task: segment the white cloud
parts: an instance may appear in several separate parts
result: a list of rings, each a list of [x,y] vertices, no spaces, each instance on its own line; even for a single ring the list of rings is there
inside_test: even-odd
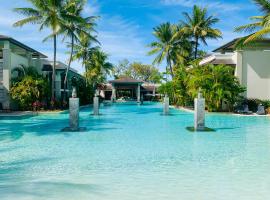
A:
[[[122,19],[120,16],[103,16],[101,21],[101,25],[100,30],[98,36],[103,48],[110,56],[110,58],[113,63],[117,63],[120,60],[126,58],[130,59],[132,61],[136,60],[143,61],[147,58],[147,50],[146,43],[143,38],[140,34],[140,27],[135,23],[131,21]]]
[[[84,15],[89,16],[99,15],[100,11],[100,7],[96,0],[95,0],[88,2],[84,7]]]

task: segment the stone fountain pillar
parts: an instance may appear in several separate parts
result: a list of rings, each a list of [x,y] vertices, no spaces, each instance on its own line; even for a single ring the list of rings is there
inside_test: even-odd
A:
[[[194,127],[195,131],[204,131],[205,129],[205,100],[202,96],[201,92],[199,90],[198,96],[194,101],[195,110],[194,115]]]
[[[79,98],[70,98],[69,101],[69,116],[70,130],[75,131],[79,130]]]
[[[94,116],[99,115],[99,98],[97,92],[96,93],[93,100],[93,115],[96,115]]]
[[[84,128],[80,128],[79,125],[79,98],[77,98],[77,94],[76,89],[77,88],[73,87],[72,96],[73,97],[69,98],[69,127],[63,129],[62,131],[67,132],[78,132],[86,129]]]
[[[169,96],[168,98],[167,93],[164,98],[163,109],[163,114],[165,115],[169,115]]]

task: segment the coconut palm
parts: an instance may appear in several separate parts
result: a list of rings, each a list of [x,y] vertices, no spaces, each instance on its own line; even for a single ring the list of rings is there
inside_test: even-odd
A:
[[[63,23],[62,15],[64,6],[63,5],[63,0],[28,0],[32,5],[34,7],[28,8],[15,8],[14,10],[19,13],[25,16],[26,16],[26,18],[18,21],[13,25],[16,27],[21,27],[27,24],[37,24],[39,25],[39,29],[40,31],[44,29],[45,28],[50,28],[52,32],[49,36],[44,39],[45,42],[48,38],[53,38],[53,42],[54,54],[53,59],[52,82],[52,93],[51,97],[54,101],[55,93],[54,95],[55,83],[55,76],[56,58],[57,40],[57,36],[59,33],[61,25],[61,23]]]
[[[113,69],[113,65],[107,61],[109,56],[98,48],[97,48],[89,52],[87,60],[85,64],[86,66],[86,75],[87,81],[92,83],[93,84],[93,88],[96,89],[96,86],[100,83],[104,82],[106,78],[107,75],[111,74],[111,73]]]
[[[156,39],[156,41],[151,43],[149,47],[153,49],[147,54],[152,55],[158,54],[156,55],[158,56],[154,59],[153,64],[161,64],[165,59],[167,64],[166,70],[167,69],[169,69],[171,74],[172,78],[174,77],[173,67],[173,63],[174,64],[178,62],[184,62],[186,58],[187,58],[189,54],[188,49],[188,43],[185,37],[178,34],[176,37],[176,34],[180,28],[175,25],[171,25],[170,23],[165,23],[155,28],[153,33]]]
[[[19,66],[12,69],[11,73],[13,77],[12,80],[13,83],[21,81],[24,77],[29,76],[33,77],[34,78],[39,78],[40,76],[40,75],[36,68],[32,66],[26,66],[21,64],[20,66],[19,64]]]
[[[82,33],[80,33],[79,40],[79,42],[74,44],[74,51],[73,60],[77,60],[81,61],[83,69],[84,67],[86,71],[86,64],[89,57],[89,54],[94,51],[96,51],[98,47],[93,47],[91,46],[92,42],[91,37],[90,39],[89,35]]]
[[[222,34],[220,30],[212,28],[218,21],[219,23],[219,19],[212,16],[209,16],[207,8],[201,8],[195,5],[193,8],[193,11],[191,15],[186,12],[182,12],[185,18],[185,20],[181,20],[181,23],[183,27],[180,33],[184,32],[185,34],[189,34],[194,40],[194,58],[197,59],[198,49],[200,42],[201,42],[205,45],[207,45],[207,39],[217,39],[222,37]]]
[[[61,29],[61,33],[64,34],[64,39],[68,37],[71,41],[69,46],[71,50],[70,51],[70,57],[68,63],[64,80],[64,95],[66,89],[67,79],[69,71],[73,57],[74,49],[74,44],[78,42],[80,34],[83,34],[88,37],[90,41],[94,42],[98,42],[96,38],[90,34],[94,31],[94,26],[96,25],[94,22],[96,18],[92,16],[90,17],[83,18],[82,15],[83,8],[86,2],[85,0],[70,0],[65,2],[65,8],[66,16],[68,16],[66,21],[62,24]]]
[[[254,16],[249,19],[254,20],[254,22],[246,25],[240,26],[235,29],[236,32],[245,32],[252,33],[252,34],[239,40],[238,46],[239,45],[247,45],[247,44],[255,41],[262,38],[270,33],[270,1],[268,0],[253,0],[258,6],[262,12],[264,14],[261,16]]]

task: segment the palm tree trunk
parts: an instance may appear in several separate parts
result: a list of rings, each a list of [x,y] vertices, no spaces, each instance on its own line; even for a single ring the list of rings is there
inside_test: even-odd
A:
[[[167,62],[171,73],[171,77],[174,78],[174,73],[173,72],[172,65],[170,57],[170,55],[168,55]]]
[[[74,37],[72,34],[71,41],[71,51],[69,60],[68,65],[67,67],[65,76],[64,81],[64,95],[63,100],[66,100],[66,91],[67,83],[68,75],[70,68],[72,60],[74,47]]]
[[[194,58],[197,59],[198,49],[198,40],[199,40],[197,36],[195,38],[195,51],[194,55],[195,53]]]
[[[55,37],[57,37],[55,33],[53,37],[54,43],[54,58],[53,62],[52,77],[52,89],[51,93],[52,91],[51,97],[54,102],[55,99],[55,77],[56,61],[56,54],[57,44],[57,40],[56,42],[57,38]]]

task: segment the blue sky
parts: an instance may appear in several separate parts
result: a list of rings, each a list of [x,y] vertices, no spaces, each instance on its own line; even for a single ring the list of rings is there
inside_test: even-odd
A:
[[[85,15],[97,15],[101,17],[98,22],[98,38],[102,45],[103,50],[109,54],[111,63],[117,64],[119,60],[125,59],[151,64],[153,58],[146,55],[148,50],[147,45],[154,40],[152,33],[154,27],[164,22],[178,23],[182,16],[182,11],[190,12],[194,4],[206,7],[208,7],[210,13],[221,19],[220,22],[215,26],[223,31],[223,39],[208,41],[208,46],[203,48],[210,52],[215,48],[239,36],[240,35],[233,32],[234,27],[249,22],[248,17],[259,14],[256,5],[253,4],[251,0],[89,0],[85,10]],[[29,5],[26,0],[1,0],[0,25],[0,34],[10,36],[38,50],[52,58],[52,42],[42,43],[42,39],[50,32],[47,30],[39,32],[36,26],[30,25],[20,28],[13,28],[12,24],[22,17],[16,13],[12,12],[13,7],[24,7]],[[58,59],[63,62],[67,62],[68,55],[67,54],[66,44],[59,40],[58,51]],[[73,67],[83,73],[83,70],[78,62],[74,62]],[[160,66],[161,70],[164,69],[164,66]]]

